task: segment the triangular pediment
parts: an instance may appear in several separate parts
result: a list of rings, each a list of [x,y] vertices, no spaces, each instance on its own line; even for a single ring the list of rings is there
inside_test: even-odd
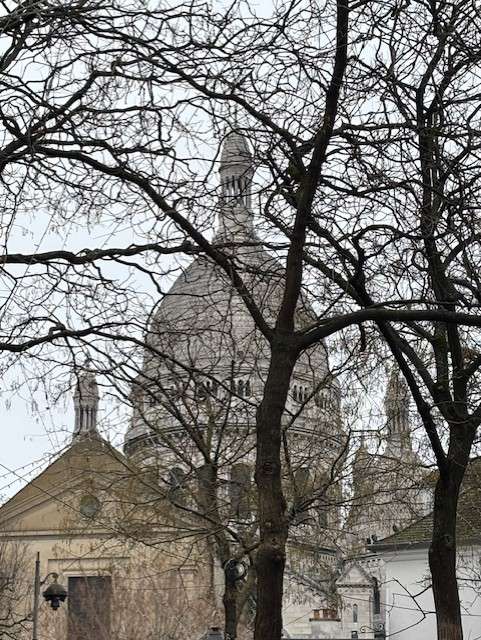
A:
[[[356,562],[349,562],[345,568],[341,576],[337,579],[336,584],[339,586],[343,586],[368,585],[372,584],[372,577]]]
[[[0,528],[1,532],[56,531],[92,525],[81,516],[80,502],[85,495],[98,496],[99,502],[107,489],[117,484],[126,474],[121,455],[101,439],[77,441],[73,444],[36,477],[29,482],[16,494],[0,507]]]

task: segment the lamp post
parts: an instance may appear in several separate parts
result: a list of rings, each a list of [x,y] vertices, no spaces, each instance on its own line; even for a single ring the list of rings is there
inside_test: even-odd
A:
[[[67,590],[57,582],[58,574],[53,572],[49,573],[42,581],[40,577],[40,555],[37,551],[35,566],[34,594],[33,615],[33,627],[32,640],[38,640],[38,617],[39,605],[40,587],[45,584],[49,577],[53,577],[53,583],[49,585],[43,593],[45,600],[50,603],[52,609],[57,610],[61,603],[64,602],[67,597]]]

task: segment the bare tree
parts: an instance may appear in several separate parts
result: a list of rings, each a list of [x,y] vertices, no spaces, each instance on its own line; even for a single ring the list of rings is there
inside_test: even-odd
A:
[[[133,409],[132,421],[126,437],[125,449],[129,459],[128,469],[135,486],[130,499],[122,497],[123,503],[140,506],[134,512],[133,527],[149,531],[148,523],[173,520],[166,539],[207,540],[212,560],[223,569],[225,628],[227,638],[236,638],[239,621],[249,623],[249,611],[256,600],[256,554],[259,546],[257,502],[252,484],[255,461],[255,413],[266,371],[264,355],[249,324],[239,329],[237,313],[231,317],[218,300],[215,306],[206,291],[196,302],[179,289],[187,283],[198,290],[200,281],[187,273],[180,275],[172,298],[166,298],[151,321],[146,340],[144,360],[139,370],[124,354],[114,360],[125,363],[115,371],[119,393],[123,381],[133,388],[129,401]],[[283,428],[282,478],[289,507],[285,517],[293,533],[293,545],[319,539],[335,548],[340,529],[341,483],[348,436],[341,427],[339,400],[331,373],[325,370],[325,360],[317,361],[323,373],[312,367],[313,359],[298,366]],[[214,314],[222,320],[222,329],[209,330]],[[184,302],[197,305],[192,316],[185,309]],[[123,514],[120,521],[128,523],[130,516]],[[165,316],[172,313],[171,325]],[[222,291],[216,283],[216,296]],[[184,349],[191,357],[182,357]]]
[[[16,640],[24,636],[25,630],[30,627],[31,615],[31,609],[32,583],[25,580],[27,568],[25,547],[15,542],[7,543],[3,540],[0,544],[0,633],[2,638]]]
[[[467,327],[479,327],[478,170],[478,12],[475,3],[348,4],[340,0],[337,4],[287,3],[274,7],[269,16],[256,16],[246,3],[211,8],[201,3],[174,6],[93,2],[12,7],[3,23],[8,46],[2,62],[5,77],[2,92],[4,214],[6,231],[19,222],[22,211],[45,207],[54,225],[99,217],[107,229],[120,222],[136,229],[135,242],[79,251],[61,250],[13,253],[7,244],[2,260],[8,289],[3,310],[13,301],[2,330],[1,350],[15,354],[26,352],[46,361],[59,346],[69,358],[86,342],[104,349],[108,341],[142,344],[139,316],[147,296],[130,301],[138,286],[108,272],[108,261],[147,276],[162,294],[157,275],[168,275],[176,261],[195,254],[215,265],[255,324],[269,361],[256,414],[256,472],[260,538],[255,557],[257,580],[256,639],[279,638],[288,519],[282,477],[282,425],[295,364],[325,337],[344,331],[346,348],[357,356],[378,339],[392,351],[409,385],[439,467],[435,499],[435,526],[430,558],[440,638],[462,638],[455,570],[455,526],[457,497],[481,415],[478,393],[478,331]],[[211,237],[212,214],[222,212],[226,201],[246,198],[244,182],[224,182],[219,195],[210,174],[217,161],[215,149],[204,162],[212,130],[220,136],[225,125],[252,138],[259,181],[249,196],[257,201],[258,234],[250,238]],[[281,261],[279,270],[264,269],[278,284],[278,306],[266,309],[249,286],[249,265],[238,259],[238,246],[266,246]],[[314,314],[299,316],[303,298],[311,300]]]

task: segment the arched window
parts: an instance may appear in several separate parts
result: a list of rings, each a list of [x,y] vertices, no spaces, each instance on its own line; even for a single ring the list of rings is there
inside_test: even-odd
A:
[[[251,395],[251,387],[250,382],[251,381],[247,380],[245,386],[245,393],[246,397],[250,397]]]
[[[298,398],[297,385],[294,385],[293,389],[292,396],[295,402],[296,400],[297,402]]]
[[[381,613],[380,592],[379,585],[377,578],[373,577],[373,612],[375,615]]]
[[[229,486],[229,495],[230,499],[231,513],[234,518],[242,520],[249,519],[251,515],[250,498],[251,470],[249,466],[243,463],[235,463],[231,469],[231,476]]]
[[[198,399],[201,400],[205,400],[207,397],[209,393],[208,381],[203,381],[205,382],[201,382],[197,383],[196,390],[196,394]]]
[[[174,467],[169,470],[168,479],[169,490],[168,492],[170,501],[179,506],[185,506],[185,485],[186,475],[180,467]]]
[[[355,604],[353,606],[353,622],[356,623],[358,622],[358,606],[359,605]]]
[[[239,380],[238,383],[238,390],[237,392],[240,397],[243,397],[244,395],[244,384],[243,380]]]

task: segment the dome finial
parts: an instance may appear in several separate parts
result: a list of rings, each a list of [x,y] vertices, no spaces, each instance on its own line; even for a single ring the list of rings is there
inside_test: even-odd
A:
[[[99,397],[99,392],[95,374],[91,367],[91,361],[88,356],[81,370],[77,377],[77,382],[74,394],[75,423],[73,439],[86,436],[98,435],[97,426],[97,416]]]

